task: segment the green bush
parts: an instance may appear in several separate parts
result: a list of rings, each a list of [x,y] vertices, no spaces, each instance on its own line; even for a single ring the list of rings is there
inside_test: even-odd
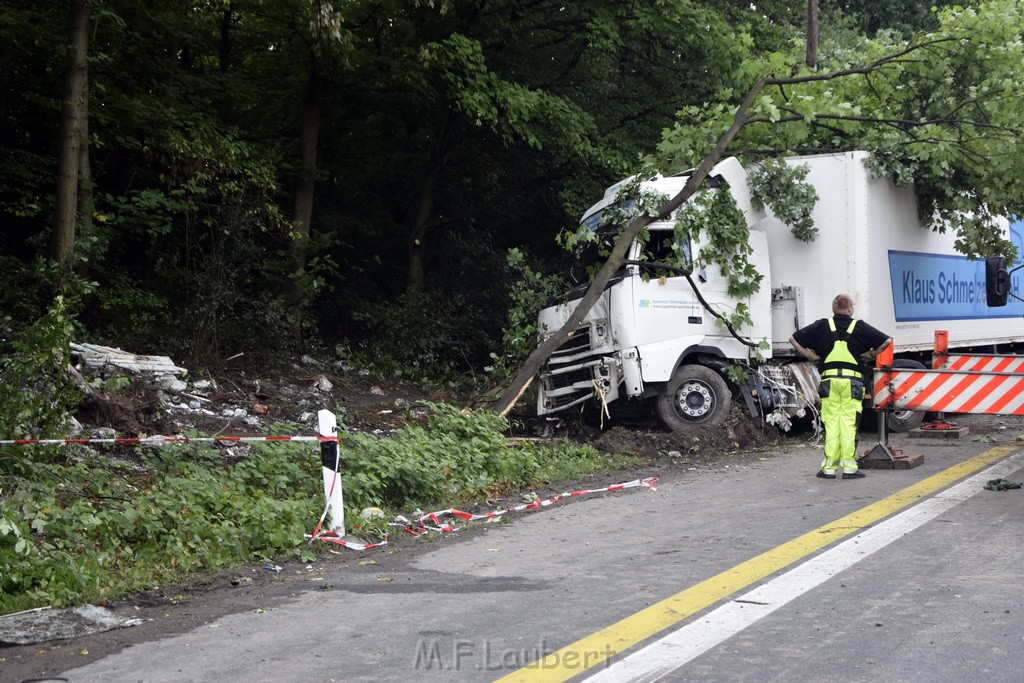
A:
[[[511,288],[508,315],[503,332],[502,354],[491,353],[492,363],[487,369],[495,380],[502,381],[510,378],[519,367],[537,347],[540,334],[544,331],[538,329],[538,314],[551,298],[564,293],[570,288],[567,281],[560,275],[545,275],[531,266],[526,257],[519,249],[509,249],[507,256],[508,266],[516,273],[517,278]]]
[[[67,314],[64,298],[59,296],[54,299],[46,314],[22,330],[19,336],[9,343],[9,356],[0,360],[0,432],[1,438],[51,437],[62,436],[72,409],[80,401],[80,394],[68,373],[70,346],[74,328]],[[5,470],[0,463],[0,473]]]
[[[384,439],[363,433],[344,437],[342,447],[346,499],[354,510],[369,506],[397,508],[428,505],[448,500],[467,489],[475,489],[499,482],[515,488],[530,483],[539,467],[534,455],[529,449],[509,449],[503,432],[507,429],[507,419],[487,411],[463,412],[450,405],[425,403],[434,413],[427,427],[409,426]]]
[[[311,519],[316,519],[323,494],[314,485],[314,460],[296,444],[260,444],[246,460],[229,468],[222,467],[215,448],[176,444],[142,454],[146,468],[143,477],[132,464],[90,452],[88,460],[36,469],[30,476],[19,478],[10,491],[2,490],[3,511],[0,515],[0,613],[42,604],[65,605],[97,600],[137,591],[191,571],[220,569],[251,561],[283,556],[311,560],[314,554],[302,537]]]
[[[473,352],[473,334],[460,310],[462,301],[456,296],[451,297],[437,296],[418,291],[402,293],[394,303],[376,303],[371,307],[353,313],[353,318],[360,324],[365,341],[360,346],[364,364],[371,365],[379,372],[395,377],[414,380],[444,381],[456,376],[464,358]]]

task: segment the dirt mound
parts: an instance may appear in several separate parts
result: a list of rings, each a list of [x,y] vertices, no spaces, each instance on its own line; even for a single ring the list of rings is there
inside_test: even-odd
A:
[[[712,427],[695,429],[688,433],[673,432],[654,424],[641,430],[635,425],[615,426],[601,433],[593,442],[594,446],[604,451],[629,454],[644,458],[653,459],[669,456],[690,459],[699,459],[730,453],[767,448],[777,443],[781,437],[774,427],[758,424],[746,413],[735,406],[725,421]]]
[[[381,433],[424,421],[429,411],[418,405],[420,401],[458,401],[400,383],[387,384],[327,365],[298,361],[289,367],[266,373],[222,370],[213,375],[174,378],[82,368],[85,378],[100,385],[79,406],[75,416],[87,436],[145,437],[159,434],[172,435],[189,431],[228,436],[248,436],[265,435],[279,424],[300,425],[304,432],[316,434],[318,410],[327,409],[336,415],[339,424],[347,430]],[[118,375],[125,379],[109,385],[103,383]]]
[[[161,401],[155,387],[145,382],[136,382],[116,391],[98,391],[86,397],[79,407],[75,416],[82,425],[88,428],[106,427],[114,430],[121,435],[135,436],[156,434],[167,431],[167,416],[161,409]]]

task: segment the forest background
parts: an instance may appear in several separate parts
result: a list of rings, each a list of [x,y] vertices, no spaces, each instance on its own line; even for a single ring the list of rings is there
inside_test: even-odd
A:
[[[309,348],[372,364],[384,373],[434,382],[497,379],[486,372],[512,369],[535,344],[534,314],[541,300],[558,290],[570,257],[555,241],[610,184],[634,171],[683,109],[710,101],[737,78],[742,62],[799,46],[805,40],[808,4],[802,0],[631,1],[390,1],[260,0],[5,2],[0,28],[0,354],[9,355],[13,344],[60,299],[60,317],[80,340],[171,356],[182,364],[209,366],[244,351],[248,361],[271,361]],[[930,1],[820,2],[821,63],[847,63],[879,31],[908,35],[935,26]]]

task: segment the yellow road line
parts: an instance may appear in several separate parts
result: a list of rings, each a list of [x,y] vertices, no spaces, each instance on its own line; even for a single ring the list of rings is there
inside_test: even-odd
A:
[[[811,554],[884,518],[1011,454],[1020,448],[1017,444],[996,447],[942,471],[863,508],[789,541],[633,614],[548,655],[540,660],[498,679],[496,683],[527,682],[561,682],[566,681],[643,641],[667,629],[724,598]]]

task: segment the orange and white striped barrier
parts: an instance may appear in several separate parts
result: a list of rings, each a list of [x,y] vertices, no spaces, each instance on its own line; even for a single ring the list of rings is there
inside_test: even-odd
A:
[[[1024,357],[992,354],[948,354],[945,348],[947,338],[944,331],[936,332],[936,352],[933,369],[893,368],[891,347],[878,356],[873,379],[873,404],[876,410],[903,410],[977,414],[1024,415]]]
[[[939,360],[940,364],[932,369],[955,371],[965,371],[1007,373],[1024,373],[1024,356],[1014,355],[986,354],[973,354],[969,355],[957,354],[947,354]]]
[[[937,370],[902,370],[876,371],[874,402],[876,409],[924,411],[977,414],[1024,415],[1024,374],[1014,373]]]
[[[948,352],[948,332],[944,330],[937,330],[934,336],[934,351],[932,369],[956,371],[995,372],[1024,373],[1024,355],[998,354],[972,354],[952,353]]]

